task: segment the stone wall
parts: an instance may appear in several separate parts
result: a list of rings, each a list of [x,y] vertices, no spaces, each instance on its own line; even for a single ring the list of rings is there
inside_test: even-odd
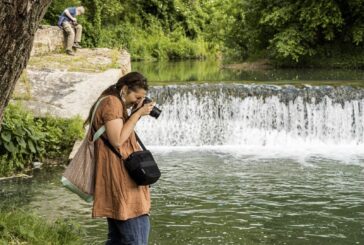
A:
[[[43,55],[49,53],[62,50],[64,46],[64,37],[63,30],[56,26],[49,26],[44,25],[40,26],[35,35],[33,46],[31,53],[31,56]]]

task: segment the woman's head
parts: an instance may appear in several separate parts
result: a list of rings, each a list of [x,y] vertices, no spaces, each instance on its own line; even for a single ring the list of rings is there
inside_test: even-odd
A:
[[[137,72],[131,72],[120,78],[116,84],[115,85],[116,90],[120,93],[118,94],[125,104],[126,108],[134,105],[140,102],[145,96],[148,89],[147,80],[143,75]]]
[[[112,85],[102,92],[99,98],[110,95],[114,95],[122,100],[124,108],[124,118],[127,118],[126,108],[128,108],[139,103],[145,96],[148,89],[147,79],[141,74],[137,72],[130,72],[119,79],[116,84]],[[96,101],[91,108],[88,117],[83,125],[88,125],[91,121],[92,113],[96,104]]]

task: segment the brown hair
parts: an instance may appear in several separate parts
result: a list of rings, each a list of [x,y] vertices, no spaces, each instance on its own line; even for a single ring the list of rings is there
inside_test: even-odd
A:
[[[128,117],[126,107],[120,96],[120,92],[124,85],[128,87],[128,91],[132,91],[136,92],[139,88],[140,89],[148,90],[147,80],[141,73],[137,72],[130,72],[119,79],[116,84],[112,85],[103,91],[96,101],[95,101],[90,110],[87,118],[84,123],[84,127],[89,124],[90,124],[92,115],[92,113],[98,100],[102,97],[104,97],[110,95],[117,96],[115,97],[119,98],[123,106],[123,111],[125,120]]]

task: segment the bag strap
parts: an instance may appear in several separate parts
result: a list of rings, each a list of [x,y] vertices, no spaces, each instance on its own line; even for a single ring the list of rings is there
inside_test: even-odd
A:
[[[105,131],[106,130],[104,125],[102,125],[95,133],[93,136],[93,140],[91,141],[95,142]],[[96,113],[96,111],[101,101],[107,97],[107,96],[100,98],[95,105],[95,107],[93,111],[90,124],[90,129],[88,130],[91,130],[93,121]]]
[[[105,126],[103,124],[95,133],[93,136],[93,142],[94,142],[101,137],[101,138],[105,144],[107,146],[118,156],[121,158],[123,158],[122,157],[121,153],[116,150],[107,139],[102,138],[101,136],[106,130]],[[95,107],[93,111],[90,125],[90,129],[92,128],[92,124],[94,117],[96,113],[97,108],[102,100],[106,98],[107,96],[100,98],[95,105]]]
[[[109,147],[110,150],[114,153],[120,158],[123,158],[120,152],[115,149],[109,141],[109,140],[106,139],[101,137],[101,138],[106,146]]]
[[[109,141],[110,140],[104,139],[106,138],[101,138],[106,146],[109,147],[110,150],[118,156],[118,157],[123,158],[120,152],[115,149]],[[144,145],[141,141],[137,134],[135,133],[137,140],[140,145],[145,152],[147,150]]]
[[[135,135],[138,142],[144,151],[148,150],[146,148],[140,139],[136,132],[135,131]]]
[[[144,145],[135,131],[134,131],[137,141],[144,151],[146,151],[147,150],[145,146]],[[139,109],[134,110],[130,115],[129,117],[133,114],[141,108],[137,108]]]
[[[104,125],[98,129],[95,133],[93,137],[93,142],[95,142],[99,137],[100,139],[100,137],[106,130],[105,126]]]

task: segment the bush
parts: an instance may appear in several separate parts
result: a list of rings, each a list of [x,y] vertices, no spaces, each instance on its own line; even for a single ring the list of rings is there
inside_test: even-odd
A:
[[[35,118],[33,114],[27,111],[18,103],[16,104],[9,104],[5,111],[0,134],[0,176],[5,175],[9,175],[29,167],[32,162],[36,160],[43,161],[45,157],[52,159],[60,158],[65,160],[73,145],[73,142],[83,136],[82,121],[79,117],[68,119],[62,119],[49,116],[42,118]]]
[[[171,0],[153,1],[126,1],[112,0],[108,1],[96,0],[65,0],[67,1],[53,0],[42,22],[55,25],[59,16],[66,7],[80,5],[86,6],[85,14],[77,17],[79,23],[83,25],[83,30],[82,46],[89,47],[125,48],[129,50],[134,60],[141,60],[141,59],[152,60],[198,59],[205,58],[210,55],[216,55],[218,51],[218,44],[222,44],[222,31],[217,35],[217,26],[227,27],[220,23],[224,21],[226,13],[220,7],[230,4],[225,1],[222,3],[208,3],[205,1],[195,1],[192,3],[188,1]]]
[[[177,29],[169,33],[164,32],[160,24],[156,23],[145,30],[128,24],[121,26],[115,26],[106,28],[101,31],[99,46],[101,47],[126,48],[131,54],[133,60],[169,60],[192,59],[204,59],[210,56],[210,50],[207,42],[205,42],[203,38],[197,38],[193,40],[186,37],[182,29]]]
[[[75,140],[82,138],[84,132],[82,119],[79,117],[75,117],[71,119],[58,118],[49,116],[42,118],[36,118],[35,123],[39,125],[41,129],[45,134],[44,140],[45,144],[44,148],[47,153],[47,158],[58,158],[67,159]]]

